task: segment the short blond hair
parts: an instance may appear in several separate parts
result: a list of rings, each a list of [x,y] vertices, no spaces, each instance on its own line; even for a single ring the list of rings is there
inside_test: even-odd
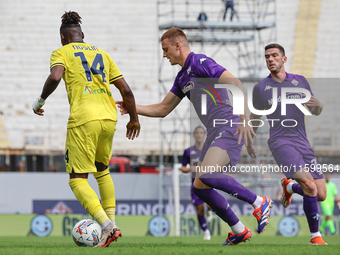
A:
[[[170,39],[169,40],[172,46],[173,45],[178,41],[182,43],[183,44],[188,45],[188,41],[186,36],[184,32],[181,29],[177,28],[171,28],[162,35],[161,40],[162,41],[166,39]]]

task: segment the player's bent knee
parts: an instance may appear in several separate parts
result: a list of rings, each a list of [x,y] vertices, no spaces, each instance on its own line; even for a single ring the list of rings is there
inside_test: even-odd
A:
[[[324,192],[319,192],[318,190],[318,201],[324,201],[326,198],[326,193]]]

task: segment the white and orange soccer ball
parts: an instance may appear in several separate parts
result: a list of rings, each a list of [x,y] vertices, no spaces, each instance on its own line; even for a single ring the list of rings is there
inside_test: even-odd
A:
[[[102,231],[101,226],[95,221],[91,219],[84,219],[78,222],[77,222],[73,228],[72,234],[74,242],[79,246],[87,246],[92,247],[96,245],[99,241],[101,237]]]

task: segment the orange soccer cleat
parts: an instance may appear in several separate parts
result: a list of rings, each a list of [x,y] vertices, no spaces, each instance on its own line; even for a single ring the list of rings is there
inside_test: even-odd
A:
[[[318,237],[315,237],[310,240],[310,244],[313,245],[327,245],[329,244],[325,243],[321,236],[316,236]]]
[[[232,234],[232,232],[229,232],[228,237],[224,243],[221,245],[236,245],[240,243],[240,242],[244,242],[251,239],[252,234],[251,232],[246,226],[245,229],[242,233],[238,234]]]
[[[266,226],[268,223],[271,205],[272,204],[272,200],[268,197],[262,197],[263,199],[263,201],[260,207],[254,210],[253,214],[256,218],[258,222],[257,231],[259,233],[263,232],[264,231]]]
[[[281,179],[281,183],[283,190],[283,192],[281,198],[281,202],[282,204],[285,208],[289,206],[291,201],[292,194],[290,194],[287,190],[287,185],[292,182],[292,181],[286,178],[282,178],[284,179]]]
[[[102,235],[97,245],[93,247],[108,247],[111,243],[111,242],[115,241],[117,242],[118,237],[121,237],[122,235],[120,229],[111,222],[110,222],[107,227],[105,227],[102,231]]]

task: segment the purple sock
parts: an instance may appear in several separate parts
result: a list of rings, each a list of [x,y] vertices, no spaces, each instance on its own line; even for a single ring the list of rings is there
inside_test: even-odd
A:
[[[233,178],[225,174],[222,174],[215,172],[211,173],[207,173],[202,175],[199,179],[206,185],[210,187],[218,189],[224,191],[233,196],[250,204],[254,203],[257,197],[257,195],[242,185]]]
[[[208,229],[207,226],[206,220],[203,214],[202,216],[198,215],[197,215],[198,221],[200,226],[203,231],[206,231]]]
[[[226,199],[214,189],[198,189],[194,187],[193,186],[193,191],[196,196],[197,196],[205,202],[211,207],[213,212],[216,214],[224,221],[230,226],[232,226],[239,222],[239,219],[231,209]]]
[[[300,196],[304,196],[304,193],[301,187],[298,183],[294,183],[292,186],[292,188],[293,192],[302,195]]]
[[[312,197],[304,195],[303,198],[303,207],[308,223],[310,230],[311,233],[314,233],[319,231],[319,216],[318,211],[319,213],[317,201],[318,200],[318,196]]]

